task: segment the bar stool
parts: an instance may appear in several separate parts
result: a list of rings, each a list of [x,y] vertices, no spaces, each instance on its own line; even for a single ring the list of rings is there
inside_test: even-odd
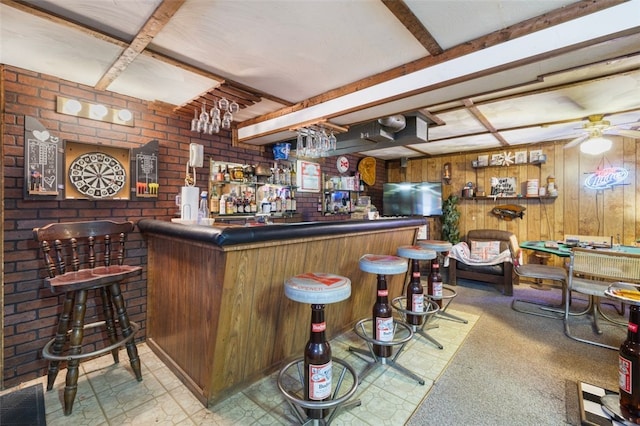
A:
[[[412,378],[422,385],[425,383],[424,379],[397,363],[397,359],[408,342],[412,339],[414,334],[410,325],[392,318],[393,325],[389,334],[389,340],[380,340],[375,338],[375,327],[379,327],[375,322],[375,304],[372,318],[366,318],[357,322],[354,327],[354,332],[365,341],[368,347],[369,351],[349,346],[349,350],[368,363],[360,375],[360,380],[367,376],[375,366],[387,365]],[[390,255],[365,254],[359,260],[359,266],[362,271],[377,274],[377,294],[384,299],[388,298],[388,293],[386,281],[386,275],[404,274],[408,269],[406,259]],[[392,358],[393,346],[399,346],[396,354]]]
[[[457,292],[451,287],[443,284],[443,294],[441,298],[435,300],[439,302],[440,310],[435,316],[441,318],[450,320],[466,324],[469,322],[468,321],[455,315],[448,313],[447,310],[453,299],[457,296]],[[434,250],[438,255],[438,257],[431,262],[439,262],[439,256],[444,256],[447,253],[452,249],[452,245],[450,242],[439,240],[420,240],[417,244],[423,248]],[[445,295],[445,291],[448,293]]]
[[[411,327],[414,333],[422,336],[442,350],[443,346],[435,339],[427,333],[424,329],[429,317],[439,311],[439,307],[436,302],[430,299],[419,302],[421,306],[419,311],[412,310],[413,302],[408,300],[407,296],[400,296],[392,299],[392,306],[400,313],[403,318]],[[412,281],[417,279],[420,283],[420,260],[432,260],[436,258],[436,251],[429,249],[425,249],[419,246],[408,245],[398,247],[397,252],[398,256],[409,259],[411,259],[411,276],[407,286],[411,285]]]
[[[125,236],[135,228],[133,222],[92,221],[90,222],[56,223],[33,229],[34,240],[40,242],[49,278],[44,279],[54,294],[64,292],[65,299],[59,319],[55,337],[46,344],[43,350],[43,357],[49,360],[47,390],[51,390],[58,374],[60,361],[67,361],[66,385],[64,391],[64,415],[71,415],[76,394],[80,360],[111,352],[115,363],[119,362],[118,348],[126,345],[131,367],[137,380],[142,381],[140,361],[134,339],[135,334],[139,329],[139,324],[129,320],[119,284],[125,279],[141,274],[142,267],[123,264],[125,256]],[[82,353],[82,346],[85,329],[97,327],[105,325],[110,345],[88,353]],[[101,295],[105,320],[84,325],[88,290],[99,290]],[[96,244],[100,239],[103,243],[103,266],[96,267]],[[112,236],[117,236],[117,265],[111,265]],[[80,258],[86,258],[88,268],[81,269]],[[71,258],[71,271],[67,271],[67,257]],[[118,337],[117,325],[120,329],[122,337]],[[114,319],[114,305],[117,320]],[[52,245],[55,251],[52,258]]]
[[[341,409],[361,405],[360,400],[346,402],[355,393],[358,383],[358,377],[356,371],[344,361],[337,358],[331,357],[331,350],[328,342],[324,340],[330,359],[329,368],[324,367],[314,373],[323,379],[321,394],[316,398],[309,396],[305,396],[305,391],[310,389],[309,377],[312,373],[304,374],[305,366],[305,358],[301,357],[288,363],[280,370],[277,380],[278,387],[301,425],[308,424],[329,425]],[[315,333],[324,333],[324,310],[325,304],[340,302],[350,297],[351,293],[351,282],[348,278],[332,274],[322,273],[305,273],[288,278],[284,283],[285,295],[290,299],[297,302],[311,304],[312,314],[310,332],[310,343]],[[303,389],[292,390],[286,383],[289,376],[294,376],[297,369],[298,383]],[[336,374],[333,368],[334,362],[341,366],[335,390],[331,393],[333,378]],[[344,392],[340,393],[347,372],[351,377],[351,387]],[[314,319],[320,323],[314,325]]]

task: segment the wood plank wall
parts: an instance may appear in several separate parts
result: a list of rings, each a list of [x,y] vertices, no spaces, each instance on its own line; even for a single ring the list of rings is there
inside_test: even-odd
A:
[[[532,145],[522,148],[515,146],[504,149],[483,151],[409,160],[406,168],[401,168],[399,162],[388,162],[388,182],[415,181],[441,181],[443,164],[450,162],[452,167],[452,183],[443,185],[443,199],[451,193],[459,195],[466,182],[470,182],[489,193],[490,177],[516,177],[522,194],[526,194],[526,180],[531,179],[540,179],[540,185],[545,185],[549,176],[554,175],[559,193],[557,199],[475,200],[460,200],[459,207],[461,214],[459,226],[463,236],[468,230],[489,228],[514,232],[520,241],[531,240],[562,240],[565,234],[613,236],[614,240],[619,236],[622,244],[633,245],[640,236],[640,213],[637,208],[640,202],[638,167],[640,160],[640,150],[637,139],[611,137],[614,143],[612,149],[603,155],[593,156],[581,153],[578,147],[564,149],[565,142],[554,142]],[[474,169],[471,162],[481,155],[526,150],[541,149],[547,156],[546,163],[538,166],[529,164]],[[583,183],[587,175],[600,167],[625,167],[630,173],[624,185],[598,191],[586,188]],[[513,203],[526,207],[524,218],[509,222],[498,218],[489,212],[495,205]],[[440,238],[440,224],[438,218],[431,218],[429,228],[435,230],[434,238]],[[535,262],[530,252],[526,261]]]

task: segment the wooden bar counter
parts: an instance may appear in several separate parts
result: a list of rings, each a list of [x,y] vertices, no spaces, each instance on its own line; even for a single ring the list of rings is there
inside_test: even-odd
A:
[[[395,254],[398,246],[414,243],[420,226],[427,224],[423,217],[368,221],[310,222],[249,227],[237,226],[193,226],[148,219],[139,220],[138,225],[148,242],[148,285],[147,344],[190,389],[205,406],[218,402],[256,380],[276,370],[282,361],[301,356],[308,337],[310,306],[290,301],[284,295],[284,279],[305,272],[327,272],[349,277],[352,282],[352,295],[348,300],[326,306],[328,339],[348,330],[359,320],[370,315],[375,298],[376,276],[359,271],[358,260],[364,253]],[[388,281],[390,298],[401,295],[405,275],[390,276]]]

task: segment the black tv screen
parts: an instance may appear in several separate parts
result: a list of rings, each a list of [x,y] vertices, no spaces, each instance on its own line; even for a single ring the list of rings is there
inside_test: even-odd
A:
[[[413,215],[426,216],[436,216],[442,214],[442,186],[441,182],[403,182],[399,183],[387,183],[383,184],[383,216],[409,216]]]

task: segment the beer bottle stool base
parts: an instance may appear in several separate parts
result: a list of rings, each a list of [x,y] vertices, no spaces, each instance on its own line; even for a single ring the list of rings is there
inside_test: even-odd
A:
[[[621,409],[620,404],[620,398],[618,394],[609,394],[607,395],[601,396],[601,403],[603,407],[603,411],[611,416],[613,420],[619,421],[623,421],[625,425],[630,424],[636,424],[637,419],[630,418],[626,418]]]
[[[452,300],[458,294],[450,287],[443,284],[443,291],[448,291],[450,295],[443,295],[442,300],[445,304],[436,315],[436,317],[450,320],[466,324],[469,322],[464,319],[449,313],[446,311]],[[423,248],[433,250],[440,256],[444,256],[452,249],[452,245],[449,241],[433,240],[418,240],[418,245]]]
[[[355,333],[364,340],[368,347],[368,351],[360,348],[349,347],[349,350],[368,363],[361,374],[361,381],[376,365],[388,365],[419,382],[421,384],[425,384],[423,379],[396,362],[404,347],[413,337],[412,327],[403,322],[393,319],[393,340],[385,341],[375,339],[373,318],[367,318],[357,322],[354,327]],[[377,285],[380,286],[381,279],[388,275],[395,275],[404,273],[408,270],[407,261],[400,257],[388,255],[365,254],[359,260],[359,266],[362,271],[377,274]],[[381,348],[399,346],[395,356],[391,356],[394,351],[389,350],[389,356],[384,357],[376,355],[376,347]]]
[[[360,372],[359,377],[361,381],[376,367],[382,365],[386,365],[415,380],[421,385],[425,384],[424,379],[397,362],[397,360],[407,343],[413,338],[414,334],[412,327],[404,322],[394,319],[394,339],[391,341],[382,341],[372,338],[373,320],[370,318],[359,320],[354,327],[354,331],[356,335],[365,341],[368,347],[368,351],[360,348],[349,347],[349,351],[352,352],[367,363],[364,369]],[[394,357],[381,357],[376,355],[372,345],[389,346],[398,346]]]
[[[444,347],[426,332],[424,328],[428,320],[431,316],[439,311],[439,307],[437,303],[430,301],[423,302],[423,307],[422,311],[414,311],[411,309],[414,302],[412,302],[407,289],[407,296],[403,296],[393,299],[392,303],[392,307],[398,311],[404,320],[409,324],[416,335],[421,335],[440,349]],[[420,246],[410,245],[397,247],[397,255],[411,260],[411,273],[409,283],[406,284],[408,288],[413,285],[418,285],[421,289],[423,286],[420,281],[420,271],[419,260],[431,260],[435,259],[437,255],[435,251],[431,249],[425,249]],[[413,317],[413,321],[408,320]]]
[[[361,405],[358,399],[347,403],[356,391],[358,383],[358,377],[354,369],[343,361],[336,358],[331,358],[332,364],[336,363],[342,367],[338,374],[335,389],[332,389],[331,395],[327,400],[317,401],[300,398],[309,384],[305,382],[304,373],[305,358],[303,357],[286,364],[280,371],[278,377],[278,387],[301,425],[309,422],[320,425],[324,424],[328,425],[341,409]],[[315,305],[321,305],[324,318],[324,305],[338,302],[348,299],[351,294],[351,282],[347,277],[325,273],[316,272],[300,274],[289,278],[284,282],[285,296],[293,301]],[[320,410],[324,414],[323,418],[308,418],[305,410]],[[340,393],[345,383],[351,382],[351,387],[345,392]],[[295,366],[297,367],[297,374],[289,374],[288,370]],[[332,376],[336,376],[334,371],[332,367]],[[301,389],[294,389],[300,384]],[[293,380],[294,376],[300,380]]]
[[[301,398],[305,384],[303,378],[304,358],[295,359],[284,366],[278,374],[277,383],[278,387],[291,409],[299,424],[329,425],[341,411],[362,405],[360,399],[348,401],[355,394],[359,382],[358,375],[354,368],[344,361],[334,357],[332,361],[334,365],[333,374],[335,386],[330,399],[322,401],[312,401]],[[308,419],[304,409],[323,410],[327,414],[321,419]]]
[[[429,318],[433,315],[438,313],[440,309],[438,305],[433,301],[426,298],[425,299],[423,312],[417,312],[407,309],[406,298],[404,295],[393,299],[391,304],[395,310],[399,312],[403,319],[407,314],[420,316],[424,318],[421,325],[414,325],[408,324],[416,336],[421,336],[433,344],[439,349],[443,349],[443,345],[439,343],[436,339],[429,335],[425,329]]]

